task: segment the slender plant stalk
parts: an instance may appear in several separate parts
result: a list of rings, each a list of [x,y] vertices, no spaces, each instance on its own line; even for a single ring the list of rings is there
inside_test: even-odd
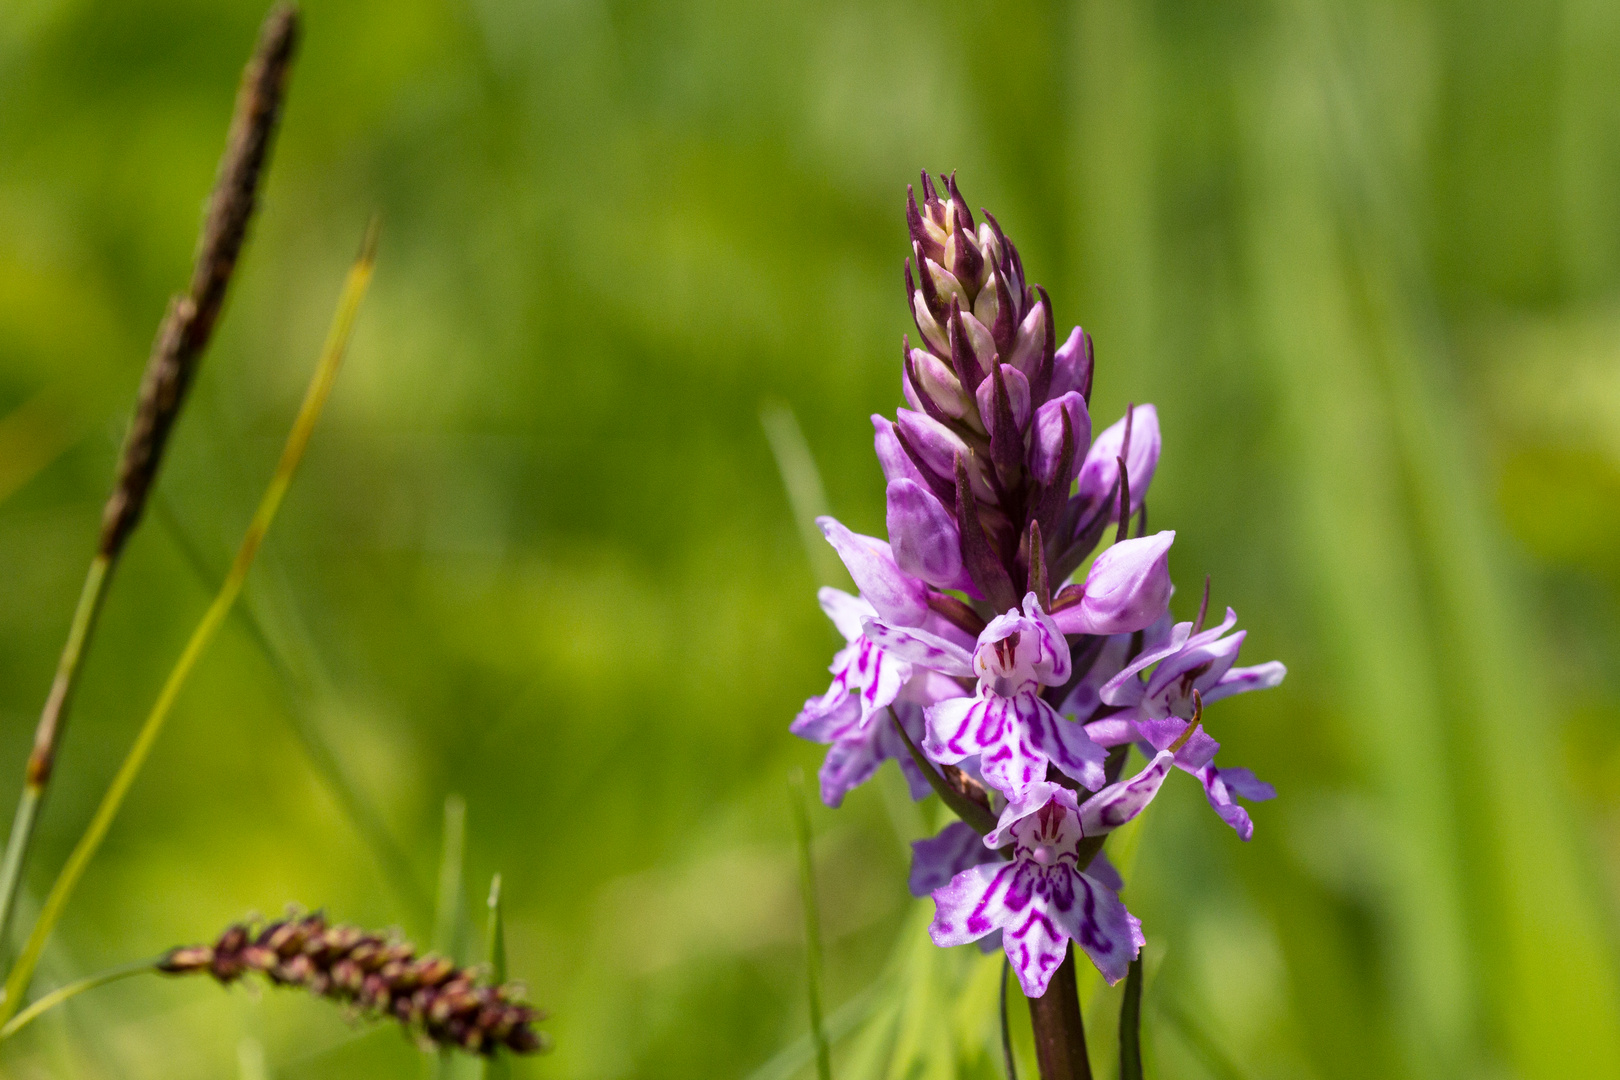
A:
[[[458,794],[452,793],[446,797],[443,812],[443,829],[441,855],[438,874],[432,945],[436,951],[459,962],[461,949],[464,942],[463,925],[466,915],[463,899],[464,859],[466,824],[466,801]],[[424,1062],[424,1074],[436,1080],[450,1076],[454,1068],[452,1052],[446,1047]]]
[[[496,873],[492,879],[487,901],[488,915],[486,938],[486,960],[490,969],[490,980],[497,985],[504,984],[507,978],[507,969],[504,922],[501,892],[502,881],[500,873]],[[505,1055],[497,1054],[486,1058],[483,1067],[484,1080],[509,1080],[511,1073],[511,1062]]]
[[[1003,1052],[1006,1080],[1017,1080],[1016,1064],[1011,1035],[1008,1002],[1008,986],[1011,967],[1011,959],[1004,959],[1001,979],[999,986],[999,1012],[1001,1047]]]
[[[1121,1080],[1143,1080],[1143,1070],[1140,1039],[1141,1005],[1143,986],[1143,970],[1141,957],[1137,956],[1129,965],[1120,1012],[1119,1029],[1119,1059]]]
[[[43,1013],[86,991],[129,977],[144,973],[156,973],[160,956],[137,961],[95,974],[65,985],[41,997],[0,1027],[0,1041],[8,1039]]]
[[[148,359],[132,423],[119,460],[116,483],[103,512],[100,538],[49,694],[40,718],[6,852],[0,859],[0,942],[5,940],[41,802],[51,777],[85,653],[114,568],[128,539],[139,523],[169,437],[214,328],[251,219],[280,111],[297,39],[298,13],[291,5],[279,5],[266,17],[255,49],[243,73],[220,170],[210,199],[188,292],[172,299]]]
[[[47,939],[66,906],[82,874],[92,860],[146,760],[192,670],[227,617],[304,454],[351,337],[358,309],[373,272],[377,222],[373,219],[360,255],[349,273],[322,354],[271,481],[263,495],[222,586],[192,634],[96,812],[55,881],[19,957],[7,978],[4,1000],[0,1002],[0,1021],[6,1021],[17,1013]]]
[[[830,1048],[823,1020],[821,992],[821,946],[818,910],[811,845],[811,832],[803,772],[796,769],[790,777],[790,795],[796,832],[801,890],[805,923],[807,988],[811,1031],[816,1053],[817,1074],[820,1080],[831,1080]]]

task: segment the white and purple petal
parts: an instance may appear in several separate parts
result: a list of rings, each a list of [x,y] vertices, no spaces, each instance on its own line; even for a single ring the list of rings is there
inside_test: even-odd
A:
[[[871,603],[878,615],[890,622],[909,626],[918,625],[928,617],[927,588],[923,582],[900,569],[887,542],[854,533],[833,518],[825,516],[816,519],[824,535],[840,556],[864,599]]]
[[[948,675],[966,677],[974,675],[972,655],[963,647],[938,635],[914,626],[896,626],[879,619],[868,619],[862,624],[865,636],[893,655],[915,665]]]

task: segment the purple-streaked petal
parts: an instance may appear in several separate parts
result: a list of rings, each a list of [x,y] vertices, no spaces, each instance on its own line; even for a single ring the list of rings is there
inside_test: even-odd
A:
[[[1029,464],[1036,478],[1041,484],[1049,486],[1059,480],[1056,476],[1062,449],[1063,415],[1068,413],[1075,447],[1087,445],[1090,435],[1090,420],[1084,400],[1078,392],[1072,391],[1041,405],[1036,412],[1029,450]],[[1071,475],[1063,479],[1065,489],[1078,471],[1081,455],[1076,451],[1071,462]]]
[[[862,620],[876,614],[869,602],[832,587],[822,587],[817,594],[819,605],[847,642],[852,642],[862,635]]]
[[[1045,778],[1048,759],[1042,750],[1044,719],[1042,709],[1051,709],[1033,691],[1025,690],[1008,699],[992,695],[982,698],[986,705],[981,740],[988,743],[980,753],[980,769],[986,783],[1010,798],[1015,798],[1032,784]],[[992,741],[987,737],[990,730],[997,730],[1000,736]]]
[[[885,759],[875,733],[871,732],[870,737],[835,741],[829,748],[819,773],[820,790],[823,801],[829,808],[838,808],[846,794],[871,778]]]
[[[1280,684],[1286,675],[1286,667],[1280,662],[1273,661],[1249,667],[1232,667],[1213,685],[1201,692],[1203,700],[1207,703],[1245,692],[1272,688]]]
[[[1010,914],[1006,902],[1017,868],[1015,863],[994,863],[974,866],[958,874],[944,887],[934,891],[932,895],[936,905],[936,916],[929,928],[930,937],[936,945],[947,947],[969,943],[1003,927]],[[1025,894],[1023,900],[1026,907],[1029,900]]]
[[[809,741],[826,744],[846,736],[860,725],[862,717],[858,698],[850,692],[842,675],[836,677],[829,691],[820,697],[807,700],[802,710],[790,725],[790,733]]]
[[[985,845],[992,848],[1000,848],[1013,841],[1014,827],[1049,804],[1055,802],[1066,808],[1071,815],[1078,815],[1078,796],[1071,789],[1049,781],[1042,780],[1029,785],[1015,797],[1010,797],[999,816],[997,826],[984,839]]]
[[[972,656],[967,650],[952,642],[914,626],[895,626],[878,619],[869,619],[863,623],[863,634],[886,651],[913,664],[949,675],[968,677],[974,676]]]
[[[1162,706],[1164,713],[1191,716],[1193,691],[1207,693],[1234,664],[1247,632],[1238,631],[1227,637],[1201,646],[1192,643],[1163,660],[1148,679],[1146,690],[1149,710]]]
[[[1114,830],[1136,817],[1150,804],[1174,764],[1173,755],[1167,751],[1162,751],[1136,776],[1106,787],[1080,805],[1079,812],[1081,827],[1086,837],[1095,837]]]
[[[1172,590],[1168,566],[1168,553],[1175,536],[1174,531],[1163,531],[1151,536],[1129,539],[1116,543],[1097,556],[1086,578],[1080,603],[1061,609],[1052,617],[1062,632],[1110,635],[1143,630],[1161,618],[1167,609]]]
[[[859,682],[863,724],[870,723],[875,714],[893,703],[903,687],[912,677],[913,665],[902,658],[887,653],[872,641],[862,639],[850,681]]]
[[[955,518],[924,485],[907,479],[891,481],[887,488],[887,526],[894,558],[901,570],[939,588],[960,588],[969,582],[964,571],[961,550],[961,538]]]
[[[884,620],[906,626],[914,626],[925,620],[929,613],[926,584],[900,570],[886,542],[851,532],[834,518],[823,516],[816,520],[829,542],[837,551],[863,596]]]
[[[921,746],[928,758],[941,764],[953,764],[968,756],[980,754],[1000,740],[1004,712],[984,697],[950,699],[929,707],[925,712],[927,733]]]
[[[1141,717],[1136,718],[1136,727],[1154,751],[1165,750],[1181,738],[1189,722],[1174,716],[1160,719]],[[1177,767],[1194,772],[1212,761],[1220,745],[1201,726],[1176,753],[1175,762]]]
[[[1107,748],[1135,742],[1142,738],[1132,718],[1127,714],[1120,713],[1085,724],[1086,735],[1100,746]]]
[[[1156,468],[1160,450],[1160,433],[1156,410],[1151,403],[1135,406],[1130,418],[1131,442],[1126,460],[1130,492],[1130,514],[1139,512]],[[1089,505],[1095,505],[1111,496],[1118,477],[1118,460],[1122,451],[1126,420],[1122,419],[1097,436],[1080,470],[1078,496]],[[1118,520],[1117,494],[1113,494],[1115,504],[1110,511],[1110,520]]]
[[[1077,722],[1063,718],[1042,700],[1037,699],[1041,708],[1041,719],[1036,746],[1058,769],[1090,790],[1102,787],[1105,782],[1103,764],[1108,751],[1090,738],[1085,727]]]
[[[1257,779],[1250,769],[1239,767],[1223,768],[1219,770],[1220,778],[1233,793],[1252,801],[1264,801],[1276,798],[1276,790],[1271,784]]]
[[[1037,639],[1042,653],[1033,661],[1036,680],[1045,685],[1060,686],[1068,682],[1072,672],[1072,656],[1066,638],[1051,616],[1040,607],[1035,592],[1028,592],[1023,599],[1023,607],[1026,617],[1034,622],[1038,628]]]
[[[1086,952],[1108,983],[1113,984],[1125,977],[1130,963],[1145,943],[1138,920],[1130,914],[1116,894],[1094,878],[1063,865],[1060,869],[1071,878],[1073,901],[1066,909],[1056,904],[1048,906],[1054,922]]]
[[[1230,775],[1241,770],[1220,770],[1210,764],[1194,773],[1203,784],[1208,802],[1222,820],[1232,827],[1243,841],[1248,842],[1253,836],[1253,822],[1246,810],[1234,801],[1232,782],[1235,778]],[[1270,785],[1261,785],[1268,789]],[[1247,778],[1252,781],[1252,774]]]
[[[1038,901],[1028,905],[1016,919],[1003,928],[1004,950],[1026,996],[1031,998],[1043,996],[1051,978],[1066,956],[1070,934],[1049,909],[1050,905]],[[1081,876],[1067,868],[1053,868],[1051,877],[1055,879]],[[1071,895],[1068,902],[1071,909],[1078,906]],[[1074,888],[1065,882],[1065,892],[1072,894]]]
[[[913,855],[908,885],[913,896],[922,897],[944,887],[961,872],[977,865],[1006,860],[999,852],[986,846],[983,837],[963,822],[958,821],[949,825],[935,837],[916,841],[911,844]]]

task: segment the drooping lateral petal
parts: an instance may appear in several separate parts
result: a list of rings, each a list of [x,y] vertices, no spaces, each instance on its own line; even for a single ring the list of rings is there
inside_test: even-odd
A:
[[[1247,769],[1221,770],[1209,764],[1194,773],[1203,784],[1208,802],[1222,820],[1231,826],[1242,840],[1248,841],[1252,838],[1254,826],[1250,814],[1232,798],[1234,793],[1248,795],[1239,789],[1240,784],[1250,790],[1262,790],[1268,793],[1259,798],[1273,797],[1275,793],[1270,785],[1257,781]]]
[[[1127,701],[1120,696],[1135,675],[1156,663],[1184,649],[1217,639],[1237,623],[1235,611],[1228,607],[1225,619],[1219,626],[1205,630],[1196,636],[1191,634],[1192,622],[1175,624],[1167,640],[1157,647],[1143,652],[1103,686],[1100,696],[1105,703],[1113,705],[1135,704],[1135,701]]]
[[[818,774],[821,794],[824,804],[831,808],[838,808],[846,794],[871,778],[886,758],[877,742],[877,733],[874,729],[867,737],[834,741],[828,750]]]
[[[833,587],[821,587],[817,594],[819,605],[847,642],[852,642],[862,635],[862,620],[876,614],[870,603]]]
[[[911,842],[913,853],[908,885],[913,896],[922,897],[944,887],[961,872],[975,866],[987,863],[1005,861],[1005,857],[994,849],[987,847],[982,836],[965,823],[958,821],[950,824],[936,836]]]
[[[1125,977],[1130,963],[1144,943],[1139,920],[1131,915],[1115,893],[1090,876],[1063,865],[1060,869],[1071,877],[1074,902],[1067,910],[1053,905],[1052,915],[1065,935],[1072,938],[1087,954],[1110,985]]]
[[[920,667],[927,668],[947,675],[969,677],[974,675],[971,653],[960,646],[939,636],[912,626],[903,627],[893,625],[878,619],[868,619],[862,624],[865,636],[893,655]]]
[[[1150,536],[1124,540],[1113,545],[1097,556],[1086,578],[1080,603],[1060,610],[1052,617],[1062,632],[1110,635],[1142,630],[1156,622],[1167,610],[1172,588],[1168,567],[1168,553],[1175,537],[1174,531],[1166,530]]]
[[[843,677],[839,675],[835,679],[829,691],[820,697],[807,700],[804,707],[790,726],[790,733],[810,741],[825,744],[844,736],[860,725],[862,717],[859,701],[848,689]]]
[[[1202,692],[1203,701],[1207,703],[1245,692],[1272,688],[1280,684],[1286,676],[1286,668],[1281,662],[1272,661],[1263,664],[1246,667],[1232,667],[1213,685]]]
[[[1081,826],[1084,836],[1095,837],[1114,830],[1136,817],[1150,804],[1174,764],[1174,755],[1168,751],[1160,751],[1143,770],[1133,777],[1106,787],[1080,805],[1079,812]]]
[[[922,484],[906,479],[891,481],[887,488],[887,526],[894,558],[903,571],[939,588],[961,588],[971,583],[964,573],[960,535],[955,518]]]
[[[1012,914],[1005,903],[1018,867],[1014,862],[976,865],[959,873],[945,886],[933,892],[937,915],[929,928],[930,937],[937,946],[946,947],[969,943],[1004,926]],[[1027,907],[1028,897],[1025,892],[1022,903]]]
[[[1276,798],[1277,794],[1275,788],[1270,784],[1256,778],[1250,769],[1239,767],[1223,768],[1219,770],[1220,778],[1233,793],[1252,801],[1264,801]]]
[[[920,624],[928,616],[927,587],[922,581],[900,570],[886,542],[854,533],[833,518],[824,516],[816,519],[824,534],[840,556],[863,596],[885,620],[907,626]]]

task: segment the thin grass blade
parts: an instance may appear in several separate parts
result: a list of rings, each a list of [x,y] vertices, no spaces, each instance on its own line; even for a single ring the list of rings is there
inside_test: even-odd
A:
[[[491,981],[496,984],[505,983],[507,976],[507,966],[502,894],[502,876],[498,873],[493,876],[487,901],[488,915],[486,938],[486,961],[489,965]],[[498,1053],[485,1060],[483,1073],[485,1080],[509,1080],[512,1073],[510,1060],[503,1054]]]
[[[92,818],[55,881],[17,961],[7,978],[4,1000],[0,1002],[0,1021],[9,1021],[18,1012],[47,939],[62,914],[87,866],[92,861],[140,772],[189,676],[228,616],[306,450],[345,353],[374,268],[377,221],[373,219],[360,254],[349,273],[323,351],[272,478],[249,525],[231,567],[219,591],[186,644],[139,733]]]
[[[1119,1059],[1121,1080],[1142,1080],[1143,1075],[1140,1038],[1143,967],[1141,957],[1137,956],[1129,965],[1121,1007],[1119,1025]]]
[[[806,966],[811,1035],[815,1045],[817,1073],[820,1080],[831,1080],[830,1048],[824,1026],[821,993],[821,946],[818,910],[811,845],[811,831],[804,777],[801,770],[794,770],[790,778],[790,799],[795,824],[806,939]]]
[[[806,439],[793,411],[785,403],[769,402],[761,408],[761,421],[775,458],[807,556],[818,585],[847,587],[849,579],[839,559],[823,538],[815,519],[830,512],[824,484]]]

